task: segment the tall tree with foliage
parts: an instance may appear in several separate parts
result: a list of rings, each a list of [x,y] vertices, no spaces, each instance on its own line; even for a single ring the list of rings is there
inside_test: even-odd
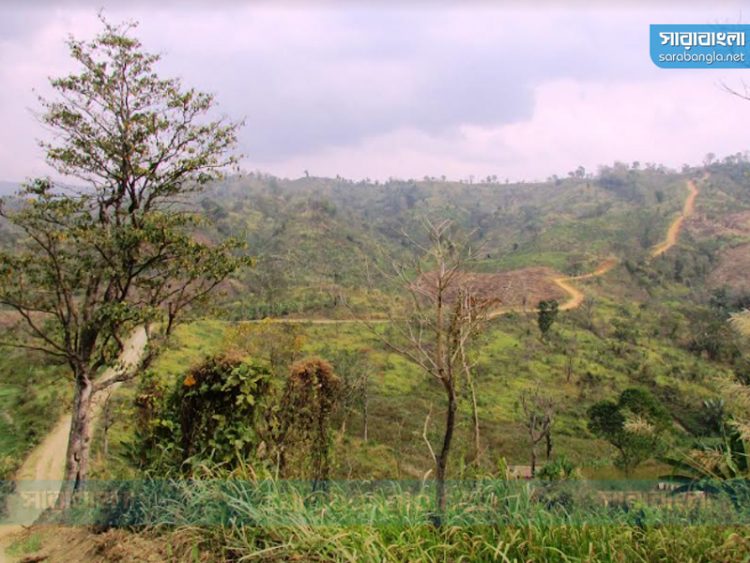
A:
[[[120,365],[116,376],[102,380],[100,374],[106,367],[116,367],[127,336],[138,326],[145,326],[149,344],[142,362],[147,362],[181,316],[246,261],[236,255],[236,241],[213,245],[201,243],[192,236],[198,217],[190,211],[189,196],[237,161],[232,154],[239,123],[207,117],[215,104],[213,96],[184,88],[178,79],[161,79],[154,70],[159,57],[146,52],[132,33],[137,23],[113,25],[102,19],[103,30],[93,41],[68,40],[70,55],[79,66],[79,72],[51,80],[55,99],[39,98],[43,109],[40,119],[54,134],[52,141],[41,143],[50,166],[77,187],[56,186],[50,180],[37,180],[24,187],[20,208],[1,204],[0,215],[24,233],[23,242],[14,250],[0,253],[0,306],[13,312],[17,322],[2,344],[42,351],[68,364],[73,388],[72,419],[60,505],[66,507],[85,483],[88,471],[94,393],[133,375]]]
[[[588,426],[592,433],[610,442],[620,453],[615,463],[629,476],[638,465],[659,452],[661,444],[661,437],[670,425],[669,413],[651,393],[643,389],[631,388],[623,391],[617,402],[609,401],[602,401],[593,405],[588,411],[589,422]]]

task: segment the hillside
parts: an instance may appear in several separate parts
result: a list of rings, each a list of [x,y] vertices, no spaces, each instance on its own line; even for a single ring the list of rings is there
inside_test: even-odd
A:
[[[668,411],[671,428],[666,439],[669,449],[683,449],[700,439],[714,439],[716,431],[703,405],[720,397],[722,380],[744,374],[743,345],[725,319],[749,304],[742,265],[750,249],[750,186],[745,171],[750,165],[732,160],[703,170],[676,173],[655,167],[644,170],[618,165],[593,177],[571,178],[538,184],[465,184],[428,180],[379,184],[315,178],[290,181],[254,174],[230,178],[201,195],[194,203],[208,219],[199,236],[217,241],[229,236],[241,237],[257,260],[252,268],[225,286],[223,296],[179,330],[174,344],[155,362],[149,376],[165,391],[181,384],[187,371],[209,355],[236,348],[273,361],[274,349],[294,340],[294,358],[315,354],[331,362],[337,372],[350,373],[352,358],[364,357],[369,375],[366,418],[359,405],[335,416],[332,476],[341,479],[423,479],[432,466],[424,440],[438,441],[441,425],[435,421],[443,400],[439,386],[427,382],[416,366],[385,347],[377,334],[388,335],[388,322],[368,327],[351,316],[382,318],[401,298],[385,273],[391,260],[402,261],[414,255],[413,241],[420,242],[420,218],[449,217],[483,249],[467,272],[479,294],[501,300],[474,351],[483,472],[507,463],[522,475],[528,470],[529,449],[518,407],[521,395],[540,385],[555,404],[554,456],[571,460],[588,479],[621,479],[623,474],[612,466],[617,450],[589,431],[586,413],[591,406],[635,387],[648,390]],[[131,384],[115,392],[105,454],[101,426],[96,430],[94,474],[100,478],[130,478],[142,471],[133,453],[141,438],[132,423],[142,415],[143,384]],[[41,395],[31,411],[10,386],[3,396],[7,424],[39,419],[38,408],[59,403],[59,394]],[[468,389],[461,387],[455,456],[460,469],[472,458]],[[541,299],[558,299],[562,310],[548,339],[539,338],[535,308]],[[15,459],[41,438],[36,432],[0,445],[6,460]],[[651,479],[670,470],[654,457],[638,467],[633,476]],[[16,373],[17,360],[3,364],[4,380]],[[52,378],[56,365],[37,369],[40,378]],[[744,315],[733,324],[744,331]],[[6,474],[18,465],[7,460]]]
[[[237,321],[253,319],[255,314],[298,317],[305,352],[319,354],[335,363],[346,353],[368,348],[377,373],[370,409],[372,442],[366,447],[356,437],[362,423],[352,416],[347,423],[347,437],[357,448],[340,446],[356,458],[339,460],[349,475],[420,476],[430,464],[418,439],[426,416],[441,401],[438,388],[423,385],[418,370],[383,349],[366,328],[354,322],[334,325],[305,324],[304,320],[383,314],[383,296],[395,291],[378,272],[386,257],[405,257],[411,252],[404,236],[419,232],[419,217],[449,215],[483,245],[483,257],[471,265],[483,293],[501,298],[500,316],[488,327],[478,354],[481,386],[479,409],[490,465],[499,457],[524,465],[527,455],[515,405],[521,391],[539,383],[554,390],[560,405],[557,448],[599,476],[606,445],[587,434],[584,414],[588,406],[632,386],[649,387],[667,406],[678,429],[672,438],[679,442],[706,431],[700,412],[702,401],[717,397],[716,376],[733,370],[730,347],[707,350],[698,332],[714,320],[711,277],[739,240],[706,235],[699,226],[727,211],[750,207],[742,189],[718,180],[733,164],[711,169],[709,179],[699,180],[700,197],[687,188],[689,176],[658,169],[637,170],[620,165],[591,178],[572,178],[534,185],[450,184],[432,180],[370,184],[315,178],[288,181],[256,175],[233,178],[204,195],[201,205],[216,222],[216,233],[242,235],[259,258],[256,266],[229,295],[228,316]],[[164,360],[166,379],[179,378],[189,363],[221,348],[235,329],[210,324],[214,335],[207,341],[190,336],[193,329],[185,327],[193,360]],[[554,341],[540,343],[533,310],[538,300],[552,297],[574,309],[560,317]],[[734,304],[743,288],[730,284],[725,290]],[[365,461],[370,447],[379,452],[377,467]],[[462,427],[460,443],[468,445],[468,427]],[[663,470],[651,468],[646,475]]]
[[[657,243],[683,205],[685,176],[656,167],[641,170],[619,165],[605,169],[596,177],[572,177],[540,184],[455,183],[429,179],[381,183],[351,182],[341,179],[308,178],[285,180],[254,174],[231,178],[201,196],[200,207],[216,225],[215,237],[232,234],[246,240],[250,249],[260,260],[245,282],[253,303],[244,315],[284,314],[319,311],[337,305],[345,294],[357,295],[363,286],[383,288],[382,269],[388,270],[388,262],[414,252],[406,237],[420,237],[420,218],[451,218],[459,229],[470,232],[485,255],[472,266],[478,272],[495,273],[528,267],[548,267],[568,277],[589,272],[609,256],[638,259]],[[235,303],[232,315],[241,315],[242,305]]]

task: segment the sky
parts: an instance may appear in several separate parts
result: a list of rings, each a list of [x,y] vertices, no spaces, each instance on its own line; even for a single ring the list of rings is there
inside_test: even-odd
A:
[[[750,70],[670,70],[657,68],[649,58],[649,23],[745,23],[741,2],[624,2],[603,8],[588,2],[540,2],[532,10],[521,3],[465,2],[241,2],[237,1],[91,2],[82,1],[2,2],[0,14],[0,180],[17,181],[50,173],[36,140],[48,135],[35,116],[38,94],[51,95],[48,78],[76,71],[65,46],[67,36],[90,40],[101,28],[96,15],[101,7],[109,21],[138,20],[137,35],[147,50],[163,55],[158,70],[165,76],[179,76],[185,84],[216,94],[221,113],[245,121],[239,144],[243,168],[293,178],[305,174],[363,179],[447,177],[455,180],[492,176],[513,181],[544,179],[554,174],[563,176],[580,165],[591,171],[615,161],[661,163],[678,169],[684,163],[699,164],[709,151],[721,156],[750,150],[750,102],[728,94],[723,86],[740,89],[750,81]]]

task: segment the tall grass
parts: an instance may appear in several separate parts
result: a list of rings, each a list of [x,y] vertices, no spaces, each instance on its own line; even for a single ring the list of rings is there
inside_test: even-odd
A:
[[[326,491],[313,491],[310,483],[281,481],[235,473],[228,475],[212,471],[203,479],[184,481],[155,481],[130,484],[130,502],[99,512],[97,518],[106,525],[156,529],[209,550],[220,560],[385,561],[741,561],[750,558],[750,510],[736,511],[721,499],[672,502],[659,506],[636,500],[603,502],[603,493],[585,482],[536,483],[515,481],[486,480],[451,482],[449,507],[442,528],[429,525],[433,483],[384,481],[330,482]]]

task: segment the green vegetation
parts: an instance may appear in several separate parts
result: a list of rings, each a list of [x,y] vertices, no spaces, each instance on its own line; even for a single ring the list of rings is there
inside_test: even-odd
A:
[[[333,561],[361,560],[376,561],[511,560],[672,560],[687,561],[741,560],[747,553],[746,527],[750,515],[734,511],[725,498],[712,503],[673,502],[654,507],[646,502],[649,492],[632,488],[624,494],[612,493],[608,507],[597,501],[597,494],[581,482],[549,481],[541,491],[519,481],[484,480],[450,484],[444,526],[437,528],[427,523],[432,506],[432,487],[418,482],[330,482],[326,491],[316,491],[308,484],[259,480],[245,470],[228,473],[211,469],[200,481],[134,484],[128,491],[137,502],[113,507],[101,514],[78,513],[79,521],[117,521],[137,528],[150,527],[165,530],[185,530],[174,539],[215,554],[222,560],[263,557],[285,560],[316,558]]]
[[[213,96],[184,88],[178,79],[161,80],[153,70],[160,57],[144,52],[139,41],[130,35],[135,22],[112,26],[100,16],[104,30],[90,42],[68,39],[69,55],[77,65],[75,73],[49,80],[56,97],[40,99],[40,119],[54,134],[51,141],[41,143],[48,163],[59,174],[85,184],[85,189],[60,189],[49,178],[31,181],[19,194],[23,202],[16,208],[0,199],[0,218],[26,236],[10,249],[0,248],[0,306],[11,314],[2,345],[41,352],[67,365],[73,395],[70,432],[60,504],[66,505],[82,490],[88,477],[95,394],[117,383],[133,365],[145,365],[162,340],[166,340],[185,310],[198,303],[248,259],[234,255],[239,245],[232,237],[215,244],[200,243],[193,235],[199,218],[185,209],[183,199],[200,191],[203,185],[220,177],[220,170],[237,162],[232,154],[239,124],[206,118],[214,104]],[[143,355],[139,349],[118,366],[127,338],[145,324],[159,330],[146,330],[149,346]]]
[[[134,514],[114,505],[95,518],[102,525],[160,527],[167,543],[186,541],[208,552],[234,558],[267,553],[279,558],[345,559],[351,557],[391,560],[611,558],[733,559],[746,549],[745,511],[732,507],[732,487],[715,487],[699,511],[655,488],[656,480],[677,468],[685,483],[696,485],[701,477],[687,461],[700,444],[718,448],[720,420],[735,407],[721,404],[726,382],[742,377],[746,355],[741,293],[710,287],[709,276],[727,240],[708,248],[695,230],[686,231],[678,248],[651,262],[644,242],[635,223],[599,245],[597,253],[560,250],[563,260],[543,262],[554,250],[545,235],[564,214],[540,223],[538,234],[509,252],[520,265],[543,263],[573,275],[592,271],[606,251],[624,259],[606,276],[573,282],[587,295],[582,307],[558,312],[542,340],[537,312],[512,312],[489,320],[471,350],[482,451],[475,464],[471,393],[465,380],[457,386],[457,417],[445,512],[440,528],[433,528],[434,462],[424,440],[440,443],[444,390],[416,365],[384,344],[398,336],[391,323],[313,322],[316,318],[383,317],[400,298],[381,273],[387,256],[402,262],[412,254],[399,238],[379,232],[362,232],[353,209],[338,201],[334,207],[312,207],[327,218],[330,237],[344,223],[374,246],[355,252],[346,244],[324,248],[316,241],[308,251],[320,254],[321,270],[303,269],[292,258],[275,273],[283,278],[278,294],[256,293],[266,258],[261,254],[254,269],[230,288],[204,319],[177,328],[171,343],[152,364],[149,381],[166,392],[158,418],[172,416],[166,397],[184,392],[187,378],[213,357],[233,355],[266,368],[277,397],[263,408],[275,414],[293,365],[306,357],[323,357],[340,379],[340,396],[322,435],[311,434],[292,448],[286,477],[304,478],[295,489],[288,480],[279,481],[274,441],[260,438],[275,418],[247,416],[248,449],[223,449],[244,417],[226,419],[225,441],[194,448],[190,463],[191,482],[161,480],[180,473],[180,460],[150,466],[143,487],[166,487],[171,509],[158,511],[145,504]],[[155,452],[178,440],[181,431],[150,446],[133,434],[142,388],[130,384],[113,395],[115,416],[105,457],[101,427],[95,441],[95,476],[132,479],[144,477],[131,454]],[[505,479],[524,472],[530,456],[528,433],[517,413],[520,397],[540,387],[554,408],[549,434],[553,450],[549,461],[540,462],[535,484]],[[287,182],[254,176],[231,180],[210,192],[225,209],[234,198],[246,198],[229,190],[237,182],[253,184],[261,210],[266,188],[276,190],[276,210],[304,196],[314,202],[308,183],[325,193],[332,180],[301,180],[286,192]],[[675,213],[684,194],[682,179],[656,171],[630,173],[648,200],[658,188],[667,219]],[[589,427],[587,414],[598,405],[611,405],[619,416],[618,436],[646,426],[655,431],[624,455],[611,434]],[[269,302],[286,303],[301,322],[245,321],[248,311],[268,313]],[[481,187],[472,196],[457,184],[455,193],[419,181],[419,190],[434,191],[427,200],[470,197],[503,186]],[[492,250],[468,266],[479,271],[493,271],[502,252]],[[553,205],[576,207],[576,180],[553,189],[571,189]],[[617,195],[610,209],[638,208],[638,196]],[[331,478],[322,489],[307,489],[316,467]],[[224,218],[226,233],[238,233],[241,216],[231,211]],[[338,262],[357,267],[335,275],[327,268]],[[383,480],[383,490],[355,488],[372,480]],[[383,211],[369,209],[372,229]],[[294,244],[281,232],[274,245]],[[324,447],[317,458],[309,447],[312,442]],[[294,229],[308,229],[304,212]],[[606,210],[603,223],[618,224]],[[237,320],[228,322],[210,318],[216,314]],[[370,186],[374,193],[395,187]],[[594,235],[572,229],[573,237]]]
[[[631,388],[621,392],[618,402],[608,401],[599,402],[588,409],[589,428],[594,434],[605,439],[618,449],[619,454],[616,463],[628,476],[643,461],[658,454],[662,446],[660,437],[670,424],[670,416],[664,407],[646,390]]]
[[[55,364],[39,354],[30,354],[17,351],[0,355],[0,480],[9,479],[20,465],[28,451],[42,439],[63,413],[70,399],[69,391],[64,385],[60,385],[60,379],[65,372],[66,366]]]
[[[211,303],[111,300],[96,314],[101,362],[93,351],[84,364],[89,381],[122,350],[122,336],[147,319],[164,339],[139,379],[112,391],[94,435],[92,475],[123,495],[89,513],[82,505],[64,515],[103,528],[150,529],[170,547],[184,540],[217,558],[356,560],[738,560],[748,554],[747,451],[750,372],[745,257],[750,245],[750,163],[737,155],[699,170],[668,171],[662,167],[619,164],[538,184],[460,183],[434,179],[361,182],[322,178],[280,179],[254,172],[211,181],[193,166],[204,192],[185,187],[186,200],[171,222],[162,214],[114,237],[85,210],[92,201],[62,199],[46,181],[31,185],[25,194],[34,200],[6,199],[0,231],[4,303],[17,311],[42,294],[50,299],[51,261],[41,270],[24,248],[19,226],[53,235],[55,252],[66,263],[63,306],[78,312],[80,291],[101,270],[94,251],[80,253],[81,243],[102,243],[126,260],[161,243],[181,248],[170,276],[141,279],[138,296],[168,291],[175,275],[186,292],[205,274],[221,291]],[[0,470],[5,477],[70,404],[70,389],[55,383],[71,366],[26,349],[0,357]],[[544,265],[540,279],[523,272],[511,293],[524,306],[494,309],[501,288],[490,284],[475,292],[464,273],[494,273]],[[686,181],[702,174],[697,214],[684,220],[678,244],[657,257],[652,251],[684,208]],[[554,279],[591,273],[612,256],[613,269],[569,280],[587,298],[571,311],[559,305]],[[61,338],[85,330],[63,316],[34,335]],[[127,59],[138,46],[109,29],[103,40]],[[253,267],[227,278],[238,262],[236,238],[253,252]],[[221,152],[233,143],[234,128],[214,123]],[[210,106],[210,98],[184,93],[183,102],[197,112]],[[37,295],[12,282],[23,272],[38,282]],[[71,229],[39,231],[49,213]],[[172,329],[173,306],[184,309],[191,322]],[[73,127],[50,105],[51,125]],[[0,310],[3,328],[16,321],[8,307]],[[662,486],[666,478],[679,482],[674,496]],[[164,183],[165,198],[184,187]],[[424,222],[447,230],[424,233]],[[64,164],[70,154],[49,149]],[[388,275],[397,264],[399,285]],[[36,536],[21,551],[37,549]],[[147,68],[156,59],[135,57]]]

